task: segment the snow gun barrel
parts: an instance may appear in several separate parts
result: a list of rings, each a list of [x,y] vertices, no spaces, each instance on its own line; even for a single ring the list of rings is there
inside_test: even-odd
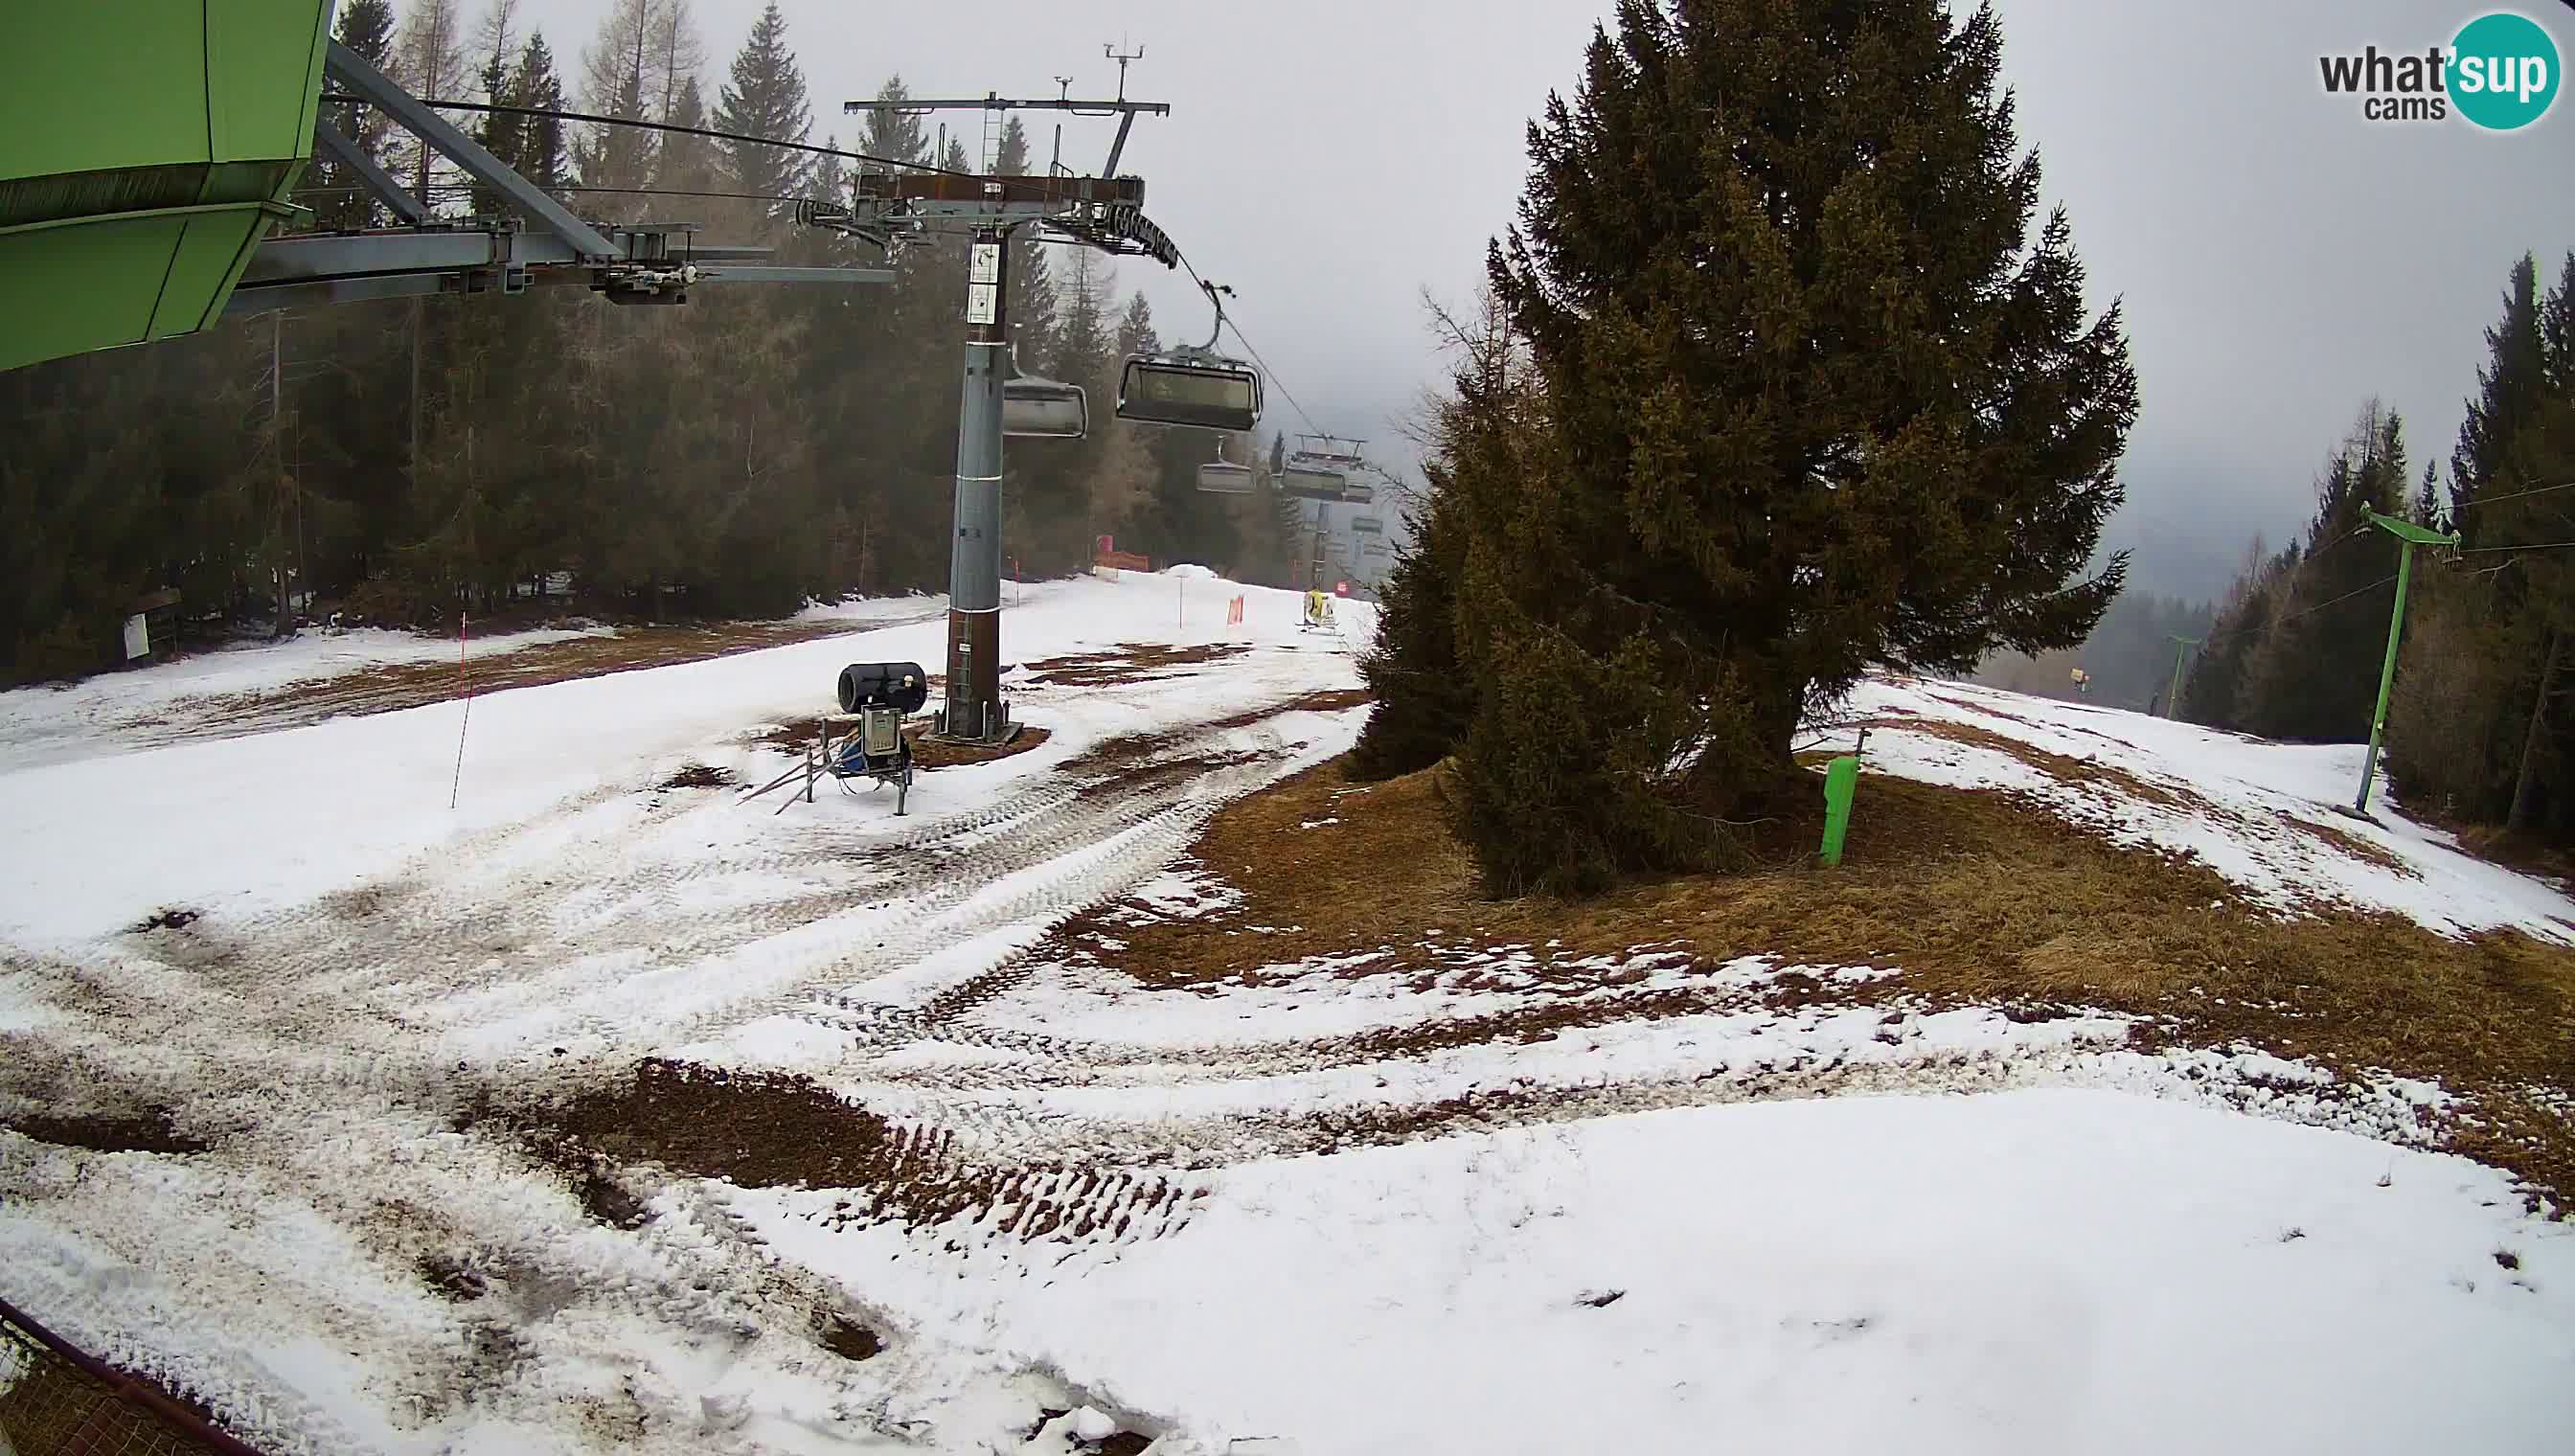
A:
[[[851,664],[843,669],[838,680],[838,698],[843,713],[853,713],[870,704],[889,706],[906,715],[917,713],[925,706],[929,693],[928,678],[918,663]]]

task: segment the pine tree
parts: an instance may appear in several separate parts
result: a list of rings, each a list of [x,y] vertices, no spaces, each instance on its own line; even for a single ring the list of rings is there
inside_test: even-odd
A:
[[[653,37],[663,0],[613,0],[593,44],[584,54],[583,109],[599,115],[625,120],[652,120],[648,103],[663,83],[654,66]],[[632,189],[646,186],[652,172],[655,153],[654,133],[628,126],[596,124],[574,148],[576,166],[583,184],[592,188]],[[601,202],[597,211],[619,218],[638,218],[642,210],[635,201]]]
[[[2317,512],[2307,532],[2302,561],[2283,581],[2276,622],[2247,653],[2235,708],[2245,728],[2264,736],[2305,741],[2365,741],[2383,657],[2399,544],[2370,521],[2369,513],[2400,514],[2409,477],[2398,416],[2373,401],[2365,407],[2319,481]]]
[[[394,52],[398,77],[416,97],[431,100],[452,98],[466,74],[462,16],[457,0],[412,0]],[[437,165],[435,152],[426,143],[407,134],[397,151],[405,159],[415,196],[425,209],[437,210],[431,184]]]
[[[2570,250],[2562,265],[2558,283],[2541,306],[2539,315],[2540,367],[2548,392],[2561,398],[2575,393],[2575,250]]]
[[[517,0],[493,0],[478,27],[474,53],[480,58],[479,85],[486,102],[498,106],[520,105],[524,90],[514,64],[524,58],[513,46],[513,27],[516,21]],[[470,128],[476,140],[497,159],[516,169],[522,161],[529,118],[496,111],[482,113]],[[472,210],[477,216],[500,217],[509,209],[500,191],[479,180],[471,188]]]
[[[354,230],[377,226],[385,214],[382,206],[367,190],[354,170],[336,162],[317,144],[307,186],[316,215],[315,228],[325,231]],[[351,0],[341,11],[335,39],[379,68],[385,68],[392,48],[395,20],[389,0]],[[391,122],[377,109],[349,104],[323,105],[318,125],[331,125],[381,164],[384,160]]]
[[[2452,508],[2461,522],[2463,538],[2471,545],[2481,542],[2482,525],[2466,507],[2484,489],[2501,464],[2512,437],[2530,415],[2541,390],[2544,359],[2537,298],[2535,258],[2527,254],[2513,265],[2505,291],[2503,317],[2486,332],[2490,361],[2479,370],[2480,398],[2469,401],[2452,462]]]
[[[684,196],[719,191],[721,156],[715,143],[702,137],[675,133],[665,134],[653,184],[657,190]],[[667,120],[674,126],[704,128],[708,123],[696,77],[683,78]],[[693,206],[703,209],[705,200],[698,198]]]
[[[1053,358],[1057,302],[1047,251],[1041,244],[1035,228],[1023,228],[1013,233],[1006,310],[1018,356],[1032,371]],[[1031,167],[1027,135],[1016,115],[1007,120],[1000,147],[998,166],[1003,175],[1026,175]]]
[[[1535,404],[1454,468],[1469,534],[1458,589],[1460,633],[1478,643],[1478,708],[1461,752],[1458,821],[1493,891],[1595,888],[1623,870],[1689,866],[1745,853],[1716,823],[1785,780],[1798,722],[1876,662],[1963,672],[1996,646],[2030,653],[2079,643],[2122,584],[2125,556],[2080,580],[2121,493],[2113,474],[2136,404],[2117,305],[2090,319],[2064,213],[2036,228],[2039,166],[2016,152],[2011,98],[1998,90],[2001,27],[1989,8],[1954,24],[1937,3],[1857,7],[1826,0],[1728,0],[1684,6],[1620,0],[1615,35],[1597,28],[1576,100],[1554,97],[1528,134],[1532,167],[1515,229],[1488,251],[1489,277],[1538,368]],[[1513,400],[1482,397],[1471,409],[1508,412]]]
[[[720,90],[714,125],[717,130],[787,142],[806,142],[812,123],[807,86],[795,55],[786,42],[786,21],[776,1],[770,0],[732,63],[729,80]],[[719,143],[728,188],[769,198],[791,198],[802,195],[812,171],[806,155],[776,147],[729,141]],[[768,217],[776,218],[786,213],[786,203],[768,205]]]
[[[550,116],[526,117],[518,146],[517,169],[529,182],[552,193],[568,185],[570,163],[562,119]],[[561,80],[541,28],[532,32],[515,69],[516,104],[533,110],[564,110],[565,99]]]
[[[893,164],[916,165],[926,160],[930,144],[919,116],[892,109],[910,98],[910,93],[899,73],[882,85],[875,99],[880,104],[868,111],[858,151]]]

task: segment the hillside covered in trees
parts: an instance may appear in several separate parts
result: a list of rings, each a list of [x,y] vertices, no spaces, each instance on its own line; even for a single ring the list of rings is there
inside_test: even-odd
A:
[[[633,615],[777,615],[813,597],[945,589],[962,358],[965,240],[945,236],[903,253],[895,286],[702,286],[680,307],[615,308],[579,290],[384,302],[265,314],[174,343],[66,360],[0,375],[0,509],[13,526],[0,540],[0,680],[23,681],[88,672],[110,661],[117,624],[140,595],[176,588],[191,616],[293,623],[275,604],[389,624],[451,624],[568,580],[583,611]],[[1092,438],[1011,444],[1005,555],[1030,577],[1078,569],[1101,533],[1131,551],[1222,566],[1251,581],[1286,583],[1293,508],[1269,494],[1229,499],[1196,493],[1193,472],[1219,445],[1211,432],[1125,425],[1111,415],[1119,356],[1159,345],[1159,324],[1097,255],[1019,237],[1010,305],[1022,369],[1091,390]],[[470,16],[458,0],[348,0],[336,36],[424,96],[669,123],[840,148],[816,128],[791,36],[773,4],[724,64],[713,63],[686,0],[614,0],[598,33],[569,60],[507,0]],[[875,249],[795,223],[797,201],[841,197],[855,163],[807,152],[536,116],[480,114],[463,123],[486,147],[591,220],[695,222],[707,240],[772,245],[783,263],[881,265]],[[495,215],[502,206],[371,111],[329,104],[322,109],[442,216]],[[365,229],[391,221],[343,166],[311,165],[298,195],[317,230]],[[911,163],[981,168],[953,139],[943,157],[918,116],[872,111],[849,150]],[[1029,140],[1015,119],[1002,145],[1001,172],[1030,169]],[[1256,442],[1236,441],[1230,459],[1258,460]]]
[[[2295,740],[2352,742],[2366,740],[2384,658],[2399,559],[2395,537],[2369,524],[2369,510],[2458,534],[2458,548],[2418,549],[2384,737],[2392,780],[2422,808],[2461,820],[2535,832],[2556,847],[2575,843],[2575,722],[2565,638],[2575,615],[2575,251],[2543,289],[2538,259],[2526,256],[2509,269],[2500,320],[2486,331],[2489,352],[2442,483],[2437,461],[2412,474],[2398,418],[2373,404],[2365,408],[2318,478],[2316,513],[2306,530],[2276,553],[2255,544],[2193,667],[2181,698],[2182,717],[2204,724]]]

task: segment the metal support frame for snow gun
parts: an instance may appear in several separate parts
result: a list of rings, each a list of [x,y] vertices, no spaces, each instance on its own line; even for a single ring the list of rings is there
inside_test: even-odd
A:
[[[929,691],[927,675],[916,663],[851,664],[842,671],[837,686],[841,712],[857,717],[856,725],[836,740],[821,727],[798,764],[760,788],[743,795],[744,802],[801,779],[803,800],[814,802],[816,783],[829,776],[847,793],[855,793],[850,780],[864,778],[897,787],[896,815],[904,815],[915,768],[910,739],[903,730],[906,720],[927,705]],[[774,812],[782,812],[798,796],[792,793]]]

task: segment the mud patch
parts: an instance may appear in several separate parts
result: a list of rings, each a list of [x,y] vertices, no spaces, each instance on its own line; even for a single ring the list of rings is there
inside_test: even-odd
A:
[[[465,1303],[481,1299],[489,1290],[489,1284],[484,1276],[461,1259],[445,1253],[433,1252],[420,1257],[415,1267],[423,1282],[435,1293],[452,1302]]]
[[[1192,675],[1171,670],[1203,665],[1245,655],[1250,649],[1246,644],[1211,644],[1192,647],[1127,643],[1106,651],[1036,661],[1025,665],[1031,676],[1019,681],[1028,687],[1055,686],[1087,687],[1128,685]]]
[[[883,1341],[875,1332],[844,1317],[833,1316],[828,1318],[822,1331],[821,1342],[828,1351],[854,1362],[867,1361],[883,1351]]]
[[[62,1116],[37,1113],[0,1117],[0,1125],[42,1142],[100,1152],[141,1152],[161,1154],[195,1154],[209,1150],[211,1143],[174,1129],[167,1111],[156,1109],[137,1115]]]
[[[577,1178],[575,1192],[585,1211],[591,1218],[607,1226],[631,1230],[651,1221],[652,1213],[645,1203],[603,1172],[594,1169]]]
[[[157,911],[131,927],[132,933],[147,933],[158,930],[184,928],[202,917],[203,911],[195,908],[185,907],[169,907]]]
[[[659,787],[665,789],[714,788],[729,786],[738,781],[736,775],[729,770],[709,765],[693,763],[685,766],[660,783]]]
[[[1171,729],[1108,738],[1065,762],[1063,769],[1070,773],[1123,770],[1212,733],[1252,727],[1287,714],[1296,712],[1330,713],[1346,711],[1372,702],[1372,695],[1361,689],[1315,691],[1224,717]],[[1200,761],[1212,761],[1220,755],[1208,755]]]
[[[653,1162],[691,1176],[726,1179],[742,1187],[799,1186],[850,1190],[831,1215],[835,1227],[892,1220],[920,1225],[1007,1208],[997,1231],[1027,1239],[1160,1236],[1196,1195],[1161,1174],[1083,1163],[996,1163],[963,1155],[954,1130],[897,1125],[801,1076],[743,1073],[654,1058],[639,1065],[628,1084],[507,1117],[523,1134],[622,1162]]]

